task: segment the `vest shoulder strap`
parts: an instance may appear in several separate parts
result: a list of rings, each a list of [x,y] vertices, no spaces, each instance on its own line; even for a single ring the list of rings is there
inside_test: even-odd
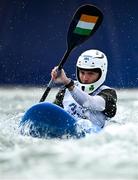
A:
[[[116,106],[117,98],[116,91],[113,89],[105,89],[103,90],[99,93],[97,94],[103,97],[105,101],[105,110],[103,112],[107,117],[111,117],[110,118],[115,116],[117,108]]]

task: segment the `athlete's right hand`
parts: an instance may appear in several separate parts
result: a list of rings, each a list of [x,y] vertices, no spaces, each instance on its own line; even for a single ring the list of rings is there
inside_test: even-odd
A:
[[[62,69],[60,70],[62,71],[58,71],[58,67],[54,67],[51,72],[51,76],[52,80],[56,83],[61,83],[65,85],[69,83],[70,81],[70,80],[66,75],[65,71]]]

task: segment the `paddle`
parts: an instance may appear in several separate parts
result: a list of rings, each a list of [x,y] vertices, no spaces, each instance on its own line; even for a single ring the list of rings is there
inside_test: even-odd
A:
[[[67,49],[60,62],[59,61],[58,69],[59,73],[63,67],[71,51],[76,47],[85,41],[93,35],[98,28],[102,22],[103,18],[103,15],[101,11],[96,7],[92,5],[87,4],[80,7],[78,9],[75,13],[73,17],[68,30],[67,39]],[[49,93],[51,88],[52,88],[54,83],[52,79],[51,79],[45,91],[40,100],[40,102],[43,102],[46,98]]]

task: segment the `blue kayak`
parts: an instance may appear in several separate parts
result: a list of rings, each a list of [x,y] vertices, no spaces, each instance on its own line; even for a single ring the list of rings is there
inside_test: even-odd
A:
[[[71,138],[69,137],[78,138],[85,137],[86,133],[91,133],[93,130],[92,126],[90,121],[83,120],[81,123],[63,109],[60,107],[54,104],[47,102],[42,102],[44,103],[40,103],[33,106],[25,112],[24,116],[23,116],[19,125],[20,131],[22,135],[26,135],[34,137],[43,138]],[[95,133],[98,130],[96,129]]]

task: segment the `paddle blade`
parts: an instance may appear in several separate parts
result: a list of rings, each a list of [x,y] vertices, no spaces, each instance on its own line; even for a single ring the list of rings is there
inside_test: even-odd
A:
[[[68,48],[71,49],[75,48],[74,47],[79,45],[85,41],[95,33],[95,32],[98,28],[102,22],[103,18],[103,15],[101,11],[96,7],[92,5],[87,4],[80,7],[78,9],[74,15],[69,27],[67,39]]]

